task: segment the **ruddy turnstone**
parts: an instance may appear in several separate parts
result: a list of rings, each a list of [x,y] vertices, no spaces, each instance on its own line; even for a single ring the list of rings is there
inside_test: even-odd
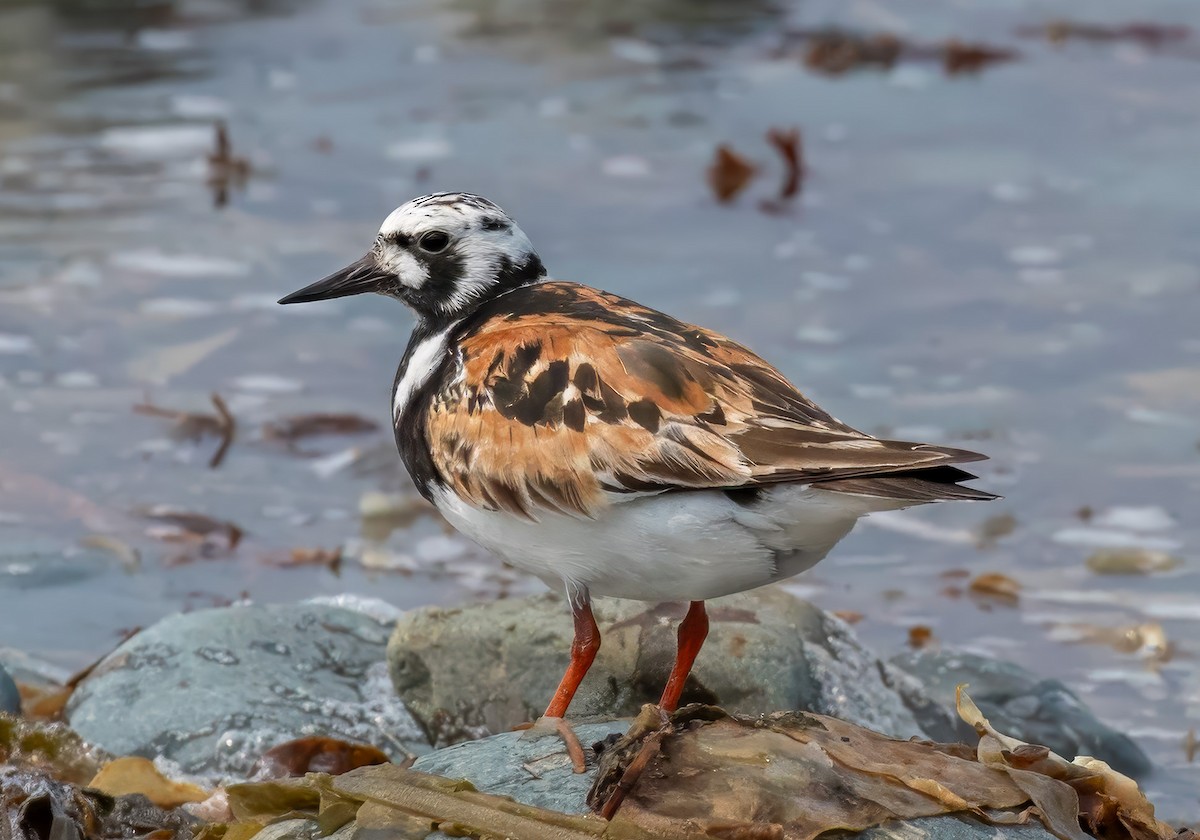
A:
[[[495,203],[468,193],[438,193],[410,200],[387,216],[369,253],[353,264],[279,301],[288,304],[373,292],[399,299],[414,310],[417,321],[394,381],[392,407],[397,446],[416,487],[457,529],[516,567],[529,571],[568,596],[575,630],[569,666],[544,715],[561,719],[601,645],[590,603],[593,594],[649,601],[690,601],[678,633],[677,656],[659,703],[666,712],[676,709],[687,677],[709,629],[703,601],[791,577],[818,563],[864,514],[945,500],[989,500],[996,496],[960,484],[974,476],[953,465],[985,458],[976,452],[928,444],[877,439],[840,422],[801,394],[780,372],[741,344],[611,293],[549,277],[526,234]]]

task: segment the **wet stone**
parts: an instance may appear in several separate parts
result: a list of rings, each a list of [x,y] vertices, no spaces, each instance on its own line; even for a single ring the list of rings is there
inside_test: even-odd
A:
[[[453,779],[466,779],[483,792],[511,797],[520,802],[569,814],[586,813],[588,809],[585,800],[596,767],[594,745],[613,735],[625,734],[631,722],[628,718],[606,722],[575,725],[574,730],[585,751],[589,773],[574,773],[571,760],[558,733],[522,732],[502,733],[480,741],[469,741],[435,751],[418,759],[412,769]]]
[[[985,716],[1000,730],[1023,741],[1044,745],[1068,759],[1081,755],[1091,755],[1107,762],[1118,771],[1136,777],[1146,776],[1152,768],[1149,758],[1130,738],[1101,722],[1079,698],[1058,680],[1043,678],[1015,664],[972,654],[949,651],[929,651],[903,654],[891,660],[893,664],[916,677],[932,696],[941,703],[953,703],[956,686],[961,683],[969,684],[971,695]],[[973,731],[964,723],[959,723],[959,738],[973,740]]]
[[[309,735],[327,736],[377,746],[396,762],[429,749],[418,726],[392,692],[384,660],[389,625],[360,612],[335,606],[302,603],[290,605],[247,606],[198,611],[168,618],[131,638],[103,661],[78,687],[66,711],[69,724],[85,739],[115,754],[166,758],[178,763],[185,772],[211,779],[244,778],[262,753],[281,742]]]
[[[21,710],[21,699],[16,685],[12,678],[4,667],[0,664],[0,713],[19,714]]]
[[[952,704],[935,705],[916,681],[871,655],[844,622],[776,587],[709,601],[710,632],[681,701],[711,703],[735,713],[752,714],[795,708],[836,716],[896,737],[948,738],[956,731],[948,713]],[[388,648],[389,667],[397,692],[437,746],[508,730],[541,714],[568,662],[573,627],[565,602],[553,594],[453,609],[433,607],[412,611],[400,619]],[[572,720],[634,715],[643,703],[658,700],[674,658],[676,631],[684,607],[599,598],[592,604],[603,642],[600,650],[570,709]]]

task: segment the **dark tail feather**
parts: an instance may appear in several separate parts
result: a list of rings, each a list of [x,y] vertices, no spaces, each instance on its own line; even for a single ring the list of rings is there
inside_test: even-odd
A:
[[[840,479],[822,482],[813,485],[828,490],[858,495],[872,496],[916,503],[959,500],[968,501],[986,501],[1003,498],[995,494],[961,485],[957,482],[975,479],[974,475],[951,465],[901,473],[893,473],[882,476]]]

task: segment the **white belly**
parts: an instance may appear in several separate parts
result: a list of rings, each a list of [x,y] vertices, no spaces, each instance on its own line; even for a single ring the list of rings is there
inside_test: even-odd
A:
[[[743,507],[720,491],[691,491],[635,498],[612,505],[594,520],[546,512],[535,522],[504,512],[478,510],[442,490],[435,490],[435,504],[448,521],[461,532],[516,567],[536,575],[554,589],[584,588],[592,594],[649,601],[705,600],[753,588],[800,573],[816,564],[853,526],[859,517],[871,511],[904,506],[898,502],[831,492],[798,485],[780,485],[766,491],[759,500]]]

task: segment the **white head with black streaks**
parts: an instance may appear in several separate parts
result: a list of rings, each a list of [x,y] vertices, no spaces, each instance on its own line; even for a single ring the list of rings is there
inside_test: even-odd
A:
[[[467,193],[437,193],[416,198],[398,207],[385,219],[372,250],[350,266],[281,300],[288,303],[326,299],[370,291],[398,298],[426,318],[441,321],[459,318],[486,299],[546,277],[544,267],[527,236],[501,208],[483,197]]]

